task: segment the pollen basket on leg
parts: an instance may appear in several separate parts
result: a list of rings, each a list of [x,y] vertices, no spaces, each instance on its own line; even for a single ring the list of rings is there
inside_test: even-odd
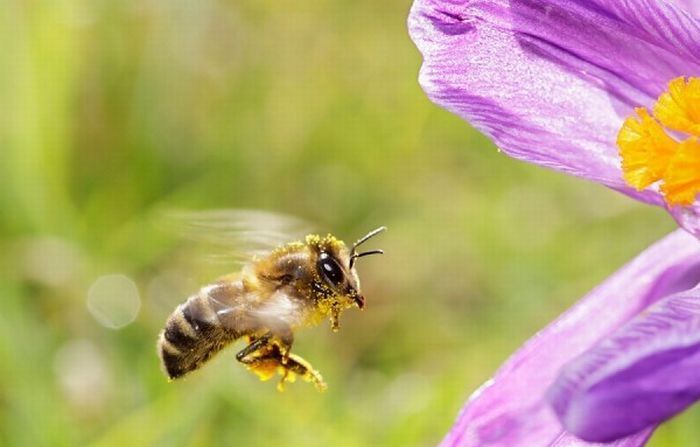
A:
[[[659,181],[666,203],[670,206],[680,205],[685,206],[691,205],[700,191],[700,147],[696,138],[692,137],[680,143],[670,136],[664,127],[700,137],[700,78],[688,78],[681,77],[670,81],[668,91],[662,94],[654,107],[654,117],[644,108],[635,109],[637,116],[632,116],[626,119],[618,134],[617,142],[622,160],[623,178],[630,185],[639,191]]]

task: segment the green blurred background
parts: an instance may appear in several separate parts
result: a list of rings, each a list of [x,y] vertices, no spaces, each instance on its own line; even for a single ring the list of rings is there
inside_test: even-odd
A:
[[[409,2],[364,0],[344,1],[39,1],[1,1],[0,24],[0,155],[0,445],[15,446],[375,446],[433,446],[445,435],[466,397],[523,341],[640,250],[675,227],[663,211],[640,205],[604,188],[508,159],[461,120],[429,103],[416,82],[420,59],[405,30]],[[364,260],[359,267],[368,301],[366,312],[347,311],[337,335],[325,325],[298,333],[295,350],[313,362],[331,386],[323,395],[304,382],[290,385],[286,393],[278,393],[273,383],[262,383],[234,361],[232,348],[184,382],[167,383],[159,368],[154,341],[171,309],[222,269],[175,255],[182,242],[152,223],[163,209],[253,208],[293,214],[351,241],[381,223],[391,230],[372,243],[388,254]],[[141,307],[133,323],[113,330],[93,318],[86,305],[89,290],[110,287],[131,297],[125,312]],[[697,409],[661,428],[651,445],[690,445],[700,442]]]

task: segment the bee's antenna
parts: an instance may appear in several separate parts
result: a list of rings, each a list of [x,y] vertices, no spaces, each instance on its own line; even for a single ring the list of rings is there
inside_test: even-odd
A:
[[[350,268],[352,268],[356,259],[364,256],[376,254],[384,254],[383,250],[372,250],[365,252],[360,253],[356,253],[357,247],[378,234],[386,230],[388,228],[383,226],[371,231],[361,238],[354,243],[351,250],[350,257]]]
[[[351,252],[351,256],[355,254],[356,252],[356,248],[371,238],[384,231],[388,229],[385,225],[371,231],[367,234],[358,240],[353,244]]]
[[[372,250],[365,252],[364,252],[357,254],[353,254],[350,258],[350,268],[352,268],[356,259],[362,257],[369,255],[379,254],[383,254],[385,252],[384,251],[380,249],[375,249],[377,250]]]

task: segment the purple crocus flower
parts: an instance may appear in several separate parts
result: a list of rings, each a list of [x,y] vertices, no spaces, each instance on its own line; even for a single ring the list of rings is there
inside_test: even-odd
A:
[[[700,6],[693,0],[671,2],[660,0],[417,0],[409,16],[409,29],[425,60],[420,75],[421,85],[433,101],[462,117],[492,138],[503,152],[513,157],[595,181],[647,203],[666,206],[658,188],[639,191],[627,184],[622,175],[616,140],[625,118],[631,115],[635,107],[650,107],[673,79],[683,76],[700,76],[700,22],[692,13],[700,14]],[[700,237],[700,202],[690,206],[667,208],[684,228]],[[700,111],[695,107],[696,119],[700,120]]]
[[[425,59],[419,79],[430,99],[460,116],[491,137],[505,154],[598,182],[638,200],[665,208],[687,232],[678,231],[646,250],[517,351],[494,376],[470,398],[443,446],[523,445],[582,446],[595,441],[621,446],[643,445],[656,425],[700,399],[700,232],[700,44],[700,3],[690,0],[416,0],[409,18],[409,30]]]
[[[700,245],[686,232],[679,230],[647,249],[530,340],[501,367],[495,376],[474,393],[462,411],[457,422],[445,440],[442,446],[586,446],[566,431],[551,409],[544,393],[555,381],[562,389],[552,388],[556,397],[555,404],[570,409],[563,415],[574,420],[564,427],[589,438],[606,438],[618,427],[630,427],[629,432],[642,431],[614,446],[642,446],[652,430],[645,427],[666,417],[660,414],[644,425],[631,427],[634,421],[617,421],[609,415],[595,413],[596,399],[621,397],[632,401],[644,389],[658,393],[658,398],[673,397],[671,386],[687,387],[694,378],[699,383],[697,372],[700,365],[695,359],[695,376],[688,376],[684,383],[676,382],[678,362],[664,361],[668,369],[653,377],[643,371],[637,374],[636,382],[625,376],[625,366],[633,363],[658,347],[660,355],[666,352],[655,337],[656,329],[670,330],[676,317],[681,328],[692,322],[700,323],[700,290],[693,288],[700,279]],[[648,415],[646,406],[655,401],[653,395],[632,410],[628,407],[617,415],[633,419],[640,415]],[[627,351],[622,345],[649,345],[644,349]],[[601,383],[606,389],[598,390],[592,385],[600,377],[607,377]],[[695,348],[699,347],[700,333],[699,329],[695,335]],[[568,364],[568,368],[557,381],[561,367]],[[615,413],[617,405],[609,405],[608,412]],[[690,399],[698,396],[697,392],[685,394]],[[674,376],[670,382],[663,372]],[[650,413],[659,410],[650,404]],[[599,347],[586,351],[597,342]],[[647,365],[652,372],[657,365]],[[623,405],[634,403],[620,400]],[[689,304],[698,299],[694,307]],[[681,341],[670,338],[671,343]]]

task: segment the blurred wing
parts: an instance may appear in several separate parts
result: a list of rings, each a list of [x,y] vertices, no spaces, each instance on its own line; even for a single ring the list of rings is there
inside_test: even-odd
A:
[[[218,263],[245,263],[254,256],[263,256],[283,244],[301,239],[313,229],[310,224],[298,218],[278,213],[256,210],[238,210],[224,209],[197,211],[176,210],[163,213],[161,221],[165,229],[192,246],[196,258]]]
[[[191,319],[198,322],[209,324],[219,324],[225,328],[239,331],[245,327],[276,327],[281,321],[291,326],[299,325],[302,320],[303,310],[299,301],[281,290],[276,291],[269,295],[264,296],[254,292],[244,292],[241,286],[234,283],[221,282],[202,289],[199,293],[204,295],[204,300],[192,302],[188,310]]]

